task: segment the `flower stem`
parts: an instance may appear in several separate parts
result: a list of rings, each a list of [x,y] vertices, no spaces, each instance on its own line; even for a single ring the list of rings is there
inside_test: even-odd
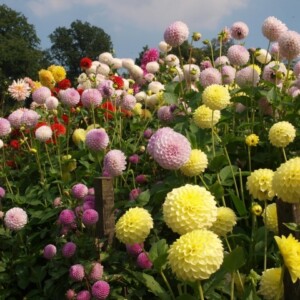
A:
[[[204,300],[205,299],[204,296],[203,290],[201,282],[201,280],[199,280],[198,283],[198,287],[200,298],[200,300]]]
[[[265,199],[264,204],[264,220],[265,224],[264,241],[264,271],[266,271],[267,267],[267,251],[268,249],[267,244],[268,234],[268,230],[266,226],[267,222],[267,215],[266,210],[267,206],[267,202]]]
[[[160,274],[162,277],[171,295],[171,298],[174,300],[175,300],[175,296],[171,287],[163,271],[161,270],[160,269]]]

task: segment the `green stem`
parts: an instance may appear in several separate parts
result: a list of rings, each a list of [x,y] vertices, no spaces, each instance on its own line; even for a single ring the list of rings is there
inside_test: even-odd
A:
[[[199,292],[200,300],[204,300],[205,298],[204,299],[204,294],[201,282],[201,280],[199,280],[198,283],[198,288]]]
[[[252,172],[251,157],[251,148],[252,147],[248,146],[248,157],[249,171]]]
[[[287,157],[286,154],[285,149],[286,148],[282,147],[282,150],[285,162],[287,161]]]
[[[161,270],[160,269],[160,274],[162,277],[171,295],[171,298],[174,300],[175,300],[175,296],[171,287],[163,271]]]
[[[265,199],[264,204],[264,220],[265,224],[264,239],[264,271],[266,271],[267,267],[267,253],[268,247],[267,243],[268,235],[268,230],[266,226],[267,222],[267,215],[266,210],[267,206],[267,202]]]
[[[231,300],[234,300],[234,280],[235,279],[231,280],[231,284],[230,297]],[[233,278],[234,277],[234,273],[230,274],[233,275],[231,277]]]

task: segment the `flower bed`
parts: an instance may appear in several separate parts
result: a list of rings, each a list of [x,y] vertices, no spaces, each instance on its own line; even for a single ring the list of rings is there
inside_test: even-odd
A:
[[[38,72],[38,82],[28,78],[18,79],[9,86],[8,95],[16,101],[16,108],[0,118],[1,174],[0,202],[1,216],[0,291],[2,299],[135,299],[257,299],[280,299],[295,291],[286,289],[299,285],[300,243],[298,237],[300,167],[299,158],[299,86],[300,63],[296,61],[300,53],[300,36],[274,17],[269,17],[263,23],[262,32],[270,44],[268,49],[246,49],[242,43],[250,29],[242,22],[234,23],[231,28],[222,30],[218,36],[219,56],[196,64],[183,61],[182,57],[169,53],[173,47],[180,47],[190,36],[188,25],[178,21],[167,28],[158,49],[149,49],[144,53],[140,67],[131,59],[121,59],[103,52],[95,62],[86,57],[79,61],[82,71],[74,85],[69,81],[64,67],[53,65]],[[108,180],[113,183],[113,192],[101,196],[96,193],[95,178]],[[113,217],[115,224],[114,240],[96,230],[100,224],[104,229],[107,219]],[[100,215],[99,201],[114,201],[114,209]],[[234,41],[225,54],[221,48],[231,37]],[[201,34],[193,33],[192,42],[200,41]],[[194,57],[191,49],[189,62]],[[25,99],[31,106],[24,107]]]

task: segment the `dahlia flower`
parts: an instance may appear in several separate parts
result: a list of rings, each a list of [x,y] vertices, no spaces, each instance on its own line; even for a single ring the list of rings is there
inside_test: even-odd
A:
[[[283,287],[283,283],[281,279],[282,275],[282,269],[281,267],[279,268],[274,268],[268,269],[264,271],[263,272],[260,279],[259,286],[258,294],[263,296],[263,299],[267,300],[271,300],[282,299],[283,295],[284,288]]]
[[[100,300],[104,300],[109,296],[110,290],[110,285],[105,281],[101,280],[95,282],[92,287],[92,294],[95,299]]]
[[[164,39],[167,44],[173,47],[177,47],[179,46],[188,39],[189,34],[189,30],[186,24],[180,21],[177,21],[168,26],[164,33]]]
[[[60,99],[63,104],[69,107],[74,107],[79,103],[80,99],[80,95],[78,91],[74,88],[68,88],[65,90],[60,90],[58,94],[59,99]]]
[[[49,244],[45,246],[43,250],[43,255],[46,259],[50,260],[51,259],[56,255],[57,251],[56,246],[52,244]]]
[[[85,143],[88,149],[92,150],[93,151],[100,151],[105,149],[108,145],[109,141],[109,137],[105,130],[106,129],[101,128],[99,129],[93,129],[88,132],[85,137]]]
[[[267,64],[271,61],[272,57],[271,54],[264,49],[258,49],[257,51],[256,49],[254,56],[255,54],[255,58],[259,63],[263,64]]]
[[[233,67],[229,65],[224,65],[226,66],[222,66],[220,72],[221,72],[222,80],[222,84],[229,84],[233,83],[234,79],[235,79],[236,69]]]
[[[290,203],[299,203],[300,199],[300,192],[299,188],[300,184],[300,157],[297,157],[290,159],[286,162],[281,164],[274,173],[272,184],[273,189],[277,196],[282,199],[282,201]]]
[[[260,79],[259,74],[255,68],[252,68],[254,67],[250,65],[241,69],[236,72],[235,77],[236,84],[240,87],[253,86],[257,86],[258,83]]]
[[[8,135],[11,131],[11,125],[9,121],[5,118],[0,117],[0,137],[3,137]]]
[[[228,65],[230,64],[229,60],[227,56],[221,55],[223,56],[219,56],[215,59],[214,63],[215,67],[224,66],[224,65]]]
[[[202,94],[202,98],[203,104],[210,108],[212,110],[221,110],[227,107],[230,103],[230,96],[229,92],[227,88],[221,85],[215,84],[213,84],[205,88]]]
[[[174,54],[168,54],[165,58],[165,60],[164,58],[166,64],[170,67],[172,67],[179,66],[180,64],[179,58]]]
[[[111,65],[113,60],[113,55],[111,53],[107,52],[104,52],[100,54],[98,58],[99,62],[102,63],[109,65]]]
[[[217,218],[217,209],[215,200],[213,195],[203,187],[187,184],[179,188],[175,188],[167,194],[163,206],[163,217],[166,225],[174,231],[182,235],[188,232],[198,229],[209,228]]]
[[[257,146],[259,141],[259,137],[255,134],[252,134],[248,135],[245,139],[245,143],[248,145],[246,146],[253,147]]]
[[[21,119],[21,124],[26,127],[28,128],[32,128],[37,124],[40,117],[40,116],[36,111],[29,109],[23,112]]]
[[[227,54],[227,56],[231,64],[237,66],[241,66],[245,65],[249,61],[250,55],[248,51],[244,46],[240,45],[233,45],[229,47]]]
[[[161,106],[157,111],[157,116],[160,121],[166,122],[170,122],[174,117],[173,112],[172,114],[171,106]]]
[[[192,149],[190,155],[189,159],[184,165],[180,167],[180,171],[186,176],[192,177],[193,176],[197,176],[201,174],[206,169],[208,165],[208,161],[207,156],[205,153],[198,149]]]
[[[20,128],[22,124],[21,125],[22,116],[25,111],[27,111],[27,108],[20,108],[14,111],[9,114],[8,118],[7,118],[10,123],[12,127],[16,128]]]
[[[236,225],[237,219],[235,212],[230,208],[228,207],[218,207],[217,210],[217,218],[215,222],[211,226],[210,230],[217,234],[219,236],[225,236],[230,232],[231,232],[234,226]]]
[[[183,235],[173,243],[170,247],[168,255],[168,261],[172,270],[180,280],[192,282],[207,279],[215,272],[219,269],[223,261],[224,256],[222,243],[219,237],[214,233],[205,229],[195,230]]]
[[[244,39],[248,36],[249,30],[248,25],[243,22],[237,22],[233,23],[230,29],[230,34],[232,38],[236,40],[240,40]]]
[[[41,69],[38,73],[40,83],[44,86],[50,88],[48,89],[52,89],[55,85],[55,83],[56,83],[53,75],[49,70]]]
[[[141,252],[138,256],[136,260],[137,266],[143,269],[151,269],[153,265],[150,259],[149,258],[148,254],[144,252]]]
[[[300,55],[300,35],[298,32],[294,31],[286,31],[279,36],[278,43],[280,55],[285,58],[289,60],[296,58]]]
[[[85,275],[84,273],[84,269],[83,265],[79,264],[74,264],[76,265],[72,265],[69,270],[69,276],[72,280],[77,282],[82,281]]]
[[[199,80],[200,72],[200,67],[198,65],[194,64],[186,64],[182,67],[184,78],[187,81],[197,81]]]
[[[107,171],[108,176],[113,176],[111,177],[120,176],[126,168],[126,157],[124,153],[120,150],[115,149],[108,152],[107,152],[104,158],[103,164],[103,168],[106,173]]]
[[[126,249],[127,253],[131,255],[136,257],[143,251],[144,245],[143,243],[135,243],[133,244],[126,244]]]
[[[282,236],[283,237],[276,236],[274,237],[284,261],[284,265],[286,266],[289,271],[292,281],[294,284],[300,277],[300,243],[291,233],[288,237]]]
[[[5,213],[4,222],[5,226],[9,229],[13,231],[17,231],[22,229],[27,223],[28,221],[28,217],[26,211],[25,212],[22,208],[16,207],[14,207],[10,209]]]
[[[75,243],[72,242],[68,242],[64,244],[62,248],[62,254],[65,258],[69,258],[73,256],[75,254],[77,247]]]
[[[84,225],[89,226],[95,225],[98,221],[99,220],[99,216],[97,211],[91,208],[84,210],[84,211],[82,215],[82,221]]]
[[[50,126],[44,125],[35,130],[35,135],[36,139],[42,142],[45,142],[51,139],[53,132]]]
[[[72,196],[76,198],[77,199],[83,199],[88,193],[88,188],[85,184],[79,183],[74,185],[73,185],[71,189],[71,192]]]
[[[278,232],[278,224],[277,211],[277,207],[276,203],[272,203],[272,204],[267,205],[264,212],[262,214],[263,220],[265,225],[268,230],[273,232],[277,234]]]
[[[208,107],[205,105],[201,105],[194,111],[193,116],[193,120],[196,125],[201,128],[211,128],[216,124],[217,124],[220,119],[221,115],[221,114],[219,110],[212,110]]]
[[[209,68],[205,68],[200,74],[200,78],[199,78],[201,85],[205,88],[211,85],[216,84],[221,84],[222,82],[222,76],[219,70],[215,68],[211,67]]]
[[[72,139],[74,143],[78,146],[81,142],[85,142],[86,136],[86,132],[85,130],[81,128],[76,128],[78,129],[75,129],[72,135]]]
[[[246,186],[253,198],[261,201],[268,200],[272,200],[275,195],[272,185],[272,181],[274,173],[272,170],[268,169],[260,169],[253,171],[247,178]]]
[[[263,79],[272,83],[279,84],[282,82],[285,77],[287,73],[287,70],[284,64],[278,61],[272,61],[264,67],[262,77]]]
[[[122,243],[126,244],[143,243],[149,234],[151,229],[153,228],[153,220],[150,214],[146,209],[138,207],[134,207],[136,208],[131,208],[124,214],[119,219],[116,224],[116,236]]]
[[[262,32],[265,37],[271,42],[277,41],[281,34],[287,31],[288,29],[286,25],[276,18],[272,16],[270,16],[264,20],[262,27]]]
[[[97,89],[85,89],[82,94],[81,97],[81,101],[84,107],[90,108],[94,108],[98,106],[102,103],[102,97],[101,92]]]
[[[4,188],[0,186],[0,200],[5,197],[6,192]]]
[[[46,98],[45,103],[47,109],[49,110],[53,110],[57,108],[59,104],[59,103],[58,99],[54,96],[49,96],[51,97]]]
[[[29,84],[23,79],[19,79],[17,80],[13,80],[13,83],[8,87],[8,91],[11,97],[19,102],[22,101],[23,101],[30,96],[31,89],[30,88]]]
[[[73,223],[74,223],[76,217],[73,211],[69,209],[65,209],[61,211],[58,220],[59,218],[59,222],[64,225],[69,225]]]
[[[294,126],[290,123],[286,121],[283,121],[273,124],[269,131],[269,139],[272,145],[276,147],[285,147],[292,142],[293,142],[296,136],[296,130]]]
[[[66,71],[64,67],[57,65],[52,65],[47,68],[50,72],[51,72],[56,83],[57,83],[65,79],[66,77]]]
[[[166,53],[172,50],[172,46],[168,45],[165,41],[161,41],[158,46],[160,51],[164,53]]]
[[[88,276],[91,281],[93,281],[93,282],[101,279],[103,275],[103,265],[102,267],[101,263],[95,262],[92,265],[92,267],[90,271]]]
[[[78,292],[76,296],[76,300],[89,300],[91,299],[91,295],[89,291],[87,290],[82,290]]]

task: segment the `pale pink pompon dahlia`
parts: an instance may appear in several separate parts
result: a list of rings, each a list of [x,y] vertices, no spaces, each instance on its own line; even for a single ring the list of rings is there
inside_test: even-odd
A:
[[[9,209],[6,213],[4,219],[4,223],[7,228],[13,231],[17,231],[23,228],[27,223],[28,219],[27,214],[23,209],[18,207],[16,207]]]
[[[278,40],[279,36],[283,33],[288,30],[287,26],[279,20],[276,18],[272,16],[271,16],[267,18],[266,18],[262,26],[262,32],[265,37],[270,41],[273,42]]]
[[[278,40],[279,50],[280,55],[284,57],[289,60],[296,58],[300,55],[300,35],[298,32],[294,31],[287,31],[280,35],[280,36]]]
[[[180,21],[177,21],[168,26],[164,33],[164,39],[166,43],[173,47],[175,47],[180,46],[183,42],[187,40],[189,35],[189,30],[186,24]]]

